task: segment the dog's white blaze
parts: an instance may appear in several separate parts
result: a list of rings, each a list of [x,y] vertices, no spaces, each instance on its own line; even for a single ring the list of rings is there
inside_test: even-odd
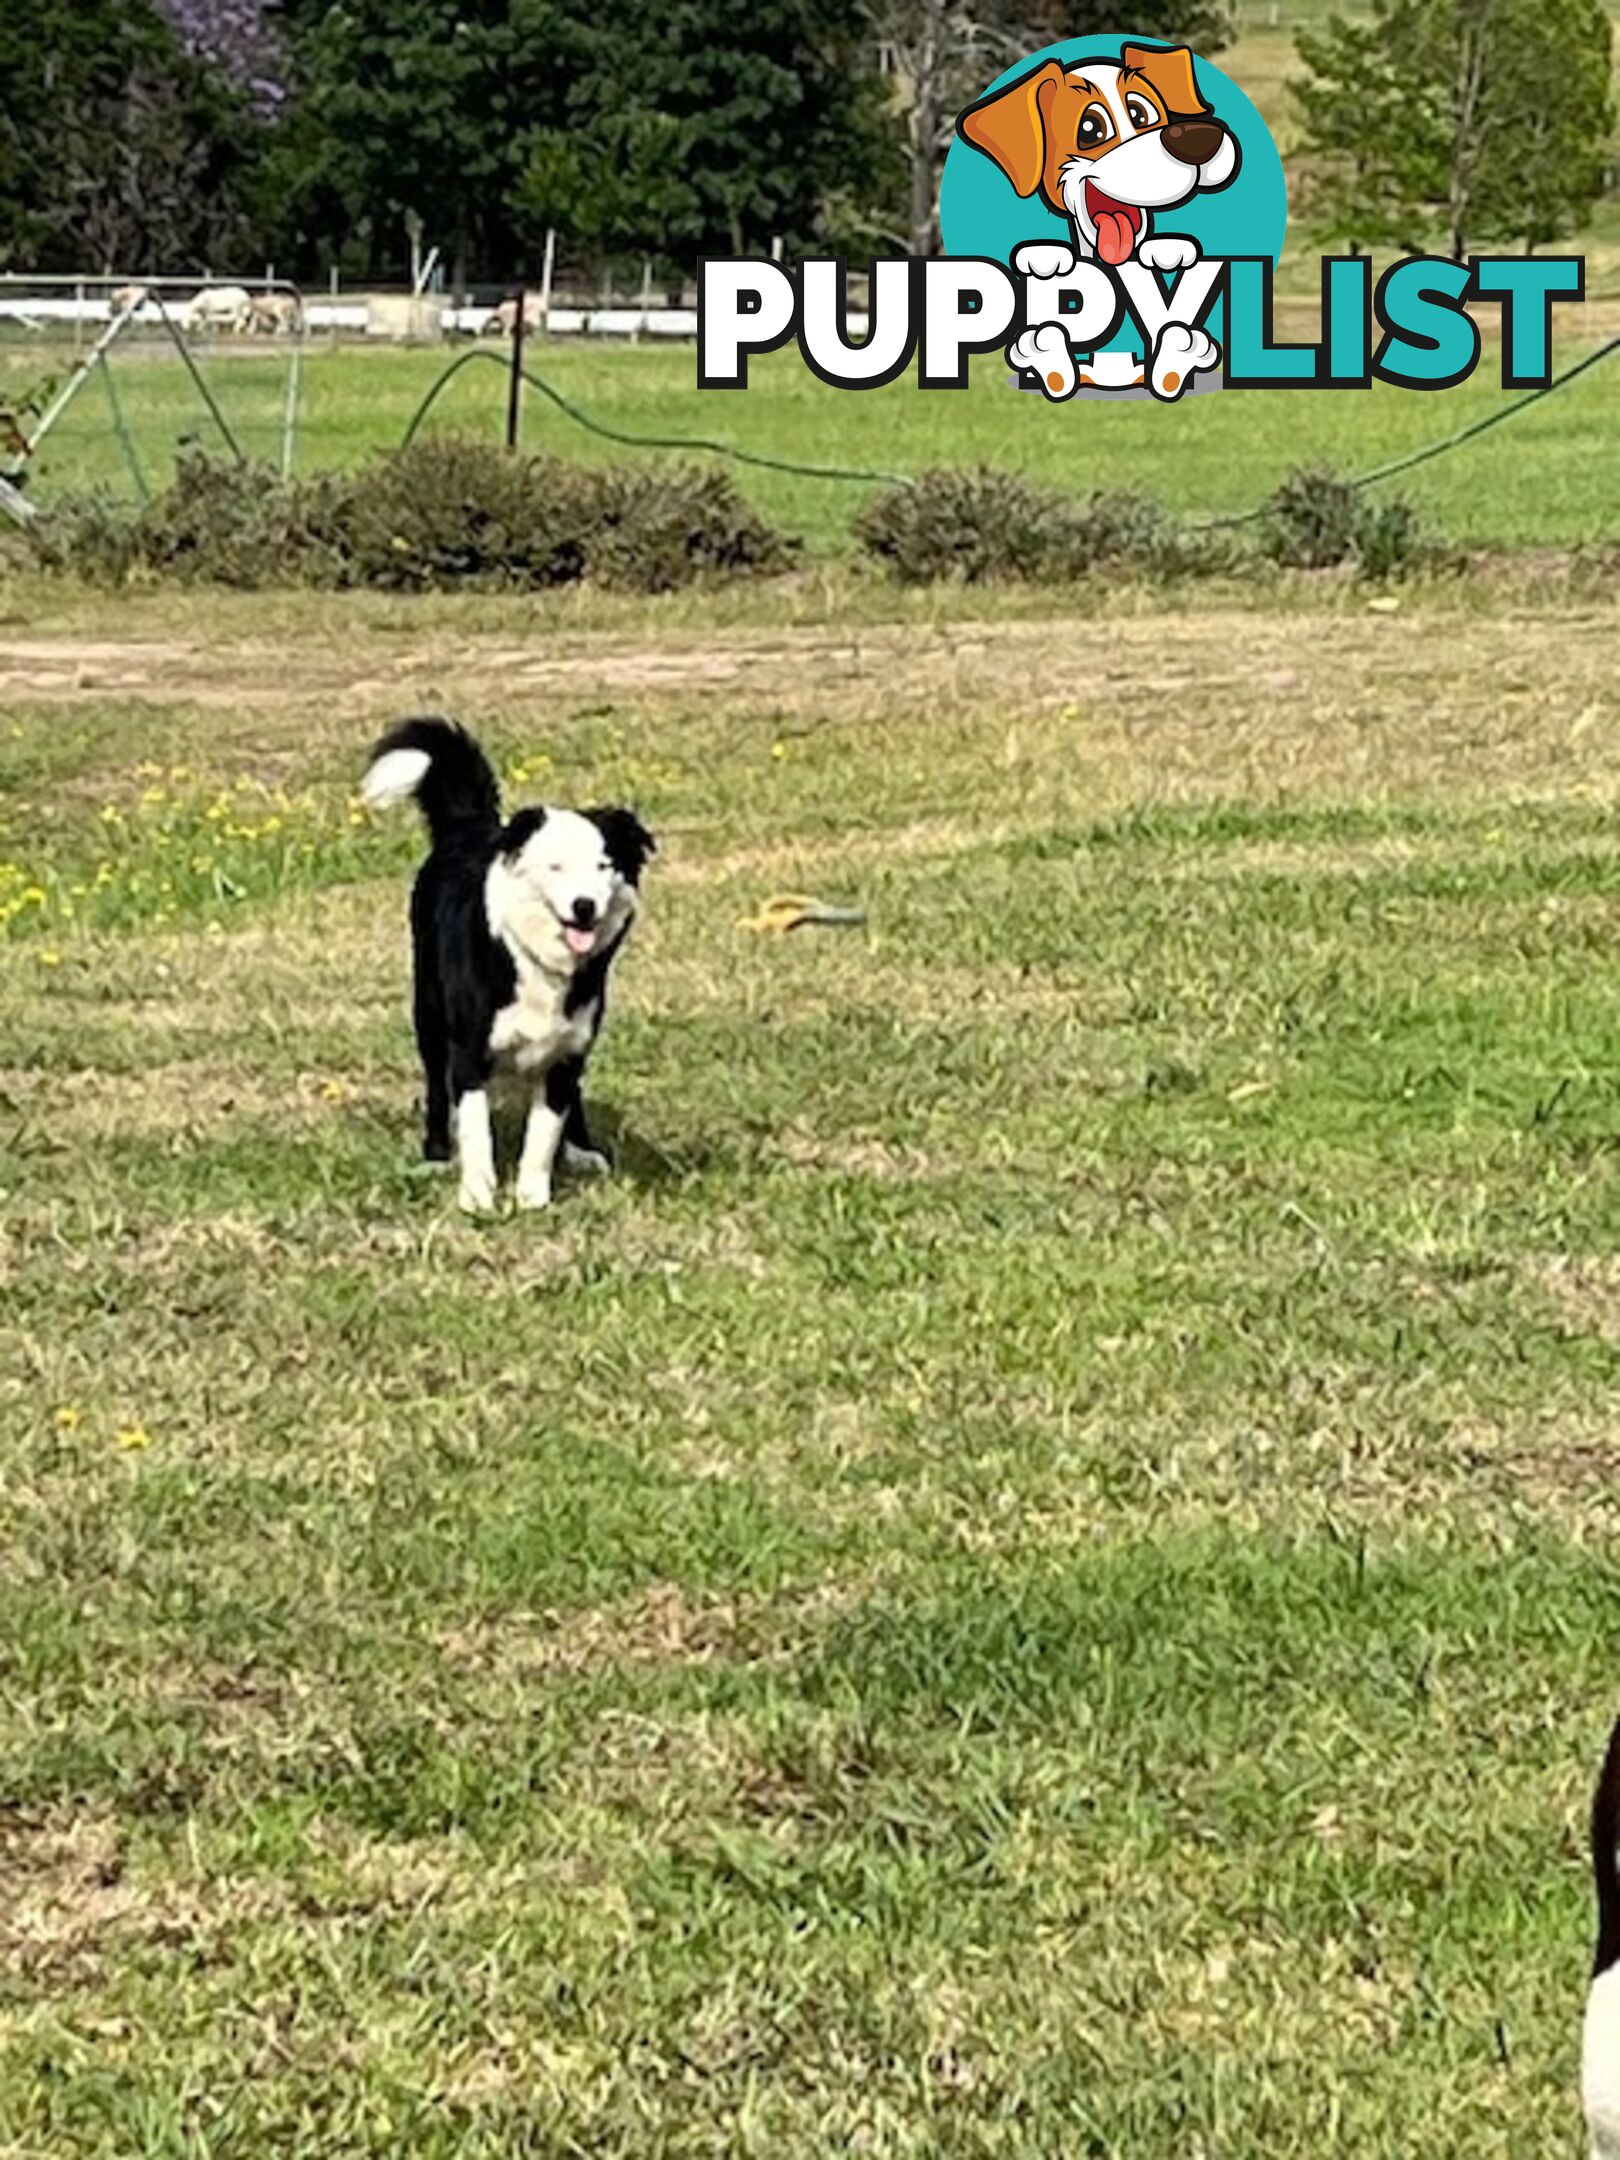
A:
[[[493,934],[507,945],[521,966],[524,952],[553,978],[570,978],[583,956],[570,950],[563,928],[579,898],[590,899],[596,910],[594,949],[599,950],[614,939],[633,915],[636,904],[635,889],[615,871],[605,853],[604,835],[593,821],[574,811],[547,809],[545,821],[517,853],[495,857],[486,876],[485,911]]]
[[[496,1170],[489,1096],[483,1088],[465,1092],[456,1106],[456,1142],[460,1176],[459,1203],[468,1212],[484,1212],[494,1205],[496,1189]]]
[[[1594,1978],[1588,1998],[1583,2037],[1582,2094],[1590,2138],[1591,2160],[1620,2160],[1620,1967],[1611,1967]]]
[[[429,752],[413,748],[398,748],[386,752],[369,766],[362,783],[362,800],[374,807],[383,807],[409,799],[416,791],[431,764]]]

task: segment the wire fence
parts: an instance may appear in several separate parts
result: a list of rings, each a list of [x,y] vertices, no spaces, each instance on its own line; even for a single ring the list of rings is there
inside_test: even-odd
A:
[[[287,283],[265,279],[255,287],[174,279],[21,278],[0,276],[0,474],[11,493],[37,505],[62,492],[95,488],[144,500],[168,483],[176,457],[193,447],[291,472],[297,459],[307,328],[301,294]]]
[[[391,361],[374,350],[337,349],[311,412],[306,367],[312,310],[291,287],[268,288],[279,306],[243,313],[239,287],[106,287],[97,319],[65,312],[58,290],[0,278],[0,482],[14,515],[17,487],[27,508],[97,488],[124,499],[146,499],[169,481],[176,458],[195,448],[289,472],[352,463],[368,450],[387,451],[409,443],[429,425],[496,431],[514,375],[579,434],[638,451],[700,453],[759,470],[856,485],[906,484],[906,474],[879,466],[781,455],[736,439],[745,429],[715,433],[627,424],[613,363],[591,373],[592,396],[569,395],[554,378],[553,348],[530,341],[527,353],[480,339],[446,360],[429,349]],[[1547,387],[1505,401],[1354,476],[1354,485],[1365,488],[1462,450],[1616,358],[1620,336],[1609,336],[1563,367]],[[1201,523],[1240,525],[1256,514],[1249,504],[1237,504]],[[693,406],[706,422],[713,408]],[[98,281],[72,281],[76,292]]]

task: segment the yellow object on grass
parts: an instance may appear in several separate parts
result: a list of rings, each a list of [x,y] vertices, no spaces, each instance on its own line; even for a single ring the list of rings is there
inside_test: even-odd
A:
[[[804,895],[776,895],[764,901],[756,915],[743,919],[741,927],[755,932],[782,934],[802,926],[855,927],[864,924],[866,919],[864,910],[831,905]]]

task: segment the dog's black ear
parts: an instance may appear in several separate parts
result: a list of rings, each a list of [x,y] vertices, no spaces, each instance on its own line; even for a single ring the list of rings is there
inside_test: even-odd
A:
[[[501,851],[508,856],[518,854],[523,847],[546,824],[547,812],[543,805],[521,809],[515,813],[504,829],[500,840]]]
[[[656,852],[656,840],[632,810],[622,807],[598,807],[585,813],[602,833],[607,854],[620,875],[633,884],[638,883],[641,872],[649,856]]]

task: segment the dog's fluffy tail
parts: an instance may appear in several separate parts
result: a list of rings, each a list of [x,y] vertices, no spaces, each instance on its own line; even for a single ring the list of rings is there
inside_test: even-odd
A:
[[[1592,1863],[1597,1900],[1598,1928],[1594,1970],[1600,1974],[1620,1961],[1620,1857],[1616,1857],[1620,1839],[1620,1720],[1612,1730],[1605,1761],[1594,1796],[1591,1818]]]
[[[362,799],[372,807],[383,807],[415,797],[435,844],[454,831],[492,832],[500,826],[498,782],[486,756],[472,736],[461,726],[441,717],[410,718],[394,726],[374,745],[362,783]]]

